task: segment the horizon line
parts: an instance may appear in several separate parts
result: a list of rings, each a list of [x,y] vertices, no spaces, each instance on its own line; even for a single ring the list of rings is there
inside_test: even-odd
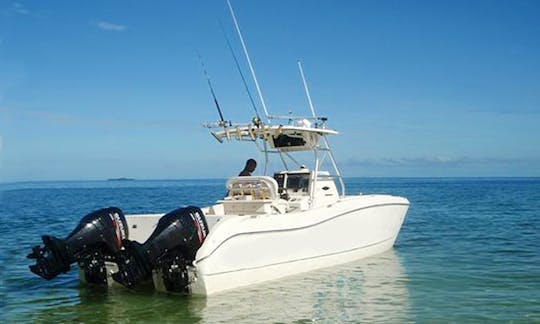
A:
[[[107,182],[114,183],[140,181],[197,181],[220,180],[226,180],[230,178],[158,178],[154,179],[148,178],[128,178],[124,179],[118,178],[108,178],[106,179],[67,179],[61,180],[57,179],[45,180],[21,180],[4,182],[0,180],[0,185],[22,184],[29,183],[76,182]],[[433,179],[509,179],[540,179],[540,176],[351,176],[349,177],[343,177],[343,179],[422,179],[426,180]]]

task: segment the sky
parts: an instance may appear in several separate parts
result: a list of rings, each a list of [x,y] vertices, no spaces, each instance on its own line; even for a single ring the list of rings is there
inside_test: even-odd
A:
[[[515,0],[483,1],[329,1],[261,1],[231,0],[249,50],[270,114],[310,114],[296,62],[301,59],[318,115],[329,117],[328,126],[341,132],[329,139],[344,177],[515,177],[540,176],[540,2]],[[198,56],[202,57],[226,120],[249,121],[254,115],[223,33],[229,38],[246,77],[249,71],[225,1],[40,1],[1,1],[0,6],[0,182],[51,180],[95,180],[119,177],[146,179],[221,178],[238,174],[247,158],[263,159],[251,143],[218,143],[201,124],[219,120]],[[257,94],[253,82],[248,79],[253,96]]]

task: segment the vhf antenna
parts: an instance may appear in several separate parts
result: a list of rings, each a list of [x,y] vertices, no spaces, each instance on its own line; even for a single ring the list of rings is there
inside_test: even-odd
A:
[[[267,120],[269,119],[269,115],[258,81],[253,67],[241,32],[235,15],[232,7],[229,0],[227,0],[228,7],[232,17],[243,48],[244,54],[245,54],[252,77],[256,86],[257,92]]]
[[[312,114],[315,119],[317,118],[314,106],[312,102],[311,96],[303,70],[302,64],[300,60],[297,61],[297,62],[301,76],[303,83],[305,91],[308,101]]]
[[[250,91],[247,83],[239,63],[228,37],[226,32],[220,19],[219,21],[221,28],[229,49],[233,58],[234,59],[237,70],[239,73],[243,82],[245,89],[249,97],[250,101],[250,102],[258,120],[260,121],[260,116],[259,114],[252,95]]]

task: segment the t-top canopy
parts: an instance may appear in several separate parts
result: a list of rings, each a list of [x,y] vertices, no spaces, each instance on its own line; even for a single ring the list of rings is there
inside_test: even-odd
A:
[[[239,140],[254,141],[259,139],[267,142],[272,148],[283,151],[301,151],[314,150],[318,145],[320,136],[324,136],[334,134],[338,134],[338,132],[330,129],[288,125],[260,125],[249,124],[245,125],[236,125],[224,127],[221,131],[210,132],[218,141],[222,142],[225,140]]]

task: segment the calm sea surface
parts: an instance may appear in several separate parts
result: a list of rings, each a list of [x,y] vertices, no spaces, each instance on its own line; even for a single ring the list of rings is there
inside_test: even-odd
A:
[[[540,178],[500,179],[346,179],[349,193],[388,193],[405,196],[412,202],[409,212],[394,248],[386,253],[353,263],[295,276],[261,285],[207,298],[193,298],[157,293],[145,286],[136,290],[85,288],[79,287],[77,270],[73,270],[50,281],[43,280],[28,271],[29,260],[25,258],[31,247],[40,243],[40,235],[47,234],[63,237],[73,229],[81,217],[94,210],[108,206],[118,206],[126,213],[165,212],[187,204],[205,206],[220,198],[224,192],[224,180],[139,181],[115,182],[52,182],[0,184],[0,322],[135,322],[216,323],[258,322],[265,323],[408,322],[540,322]]]

